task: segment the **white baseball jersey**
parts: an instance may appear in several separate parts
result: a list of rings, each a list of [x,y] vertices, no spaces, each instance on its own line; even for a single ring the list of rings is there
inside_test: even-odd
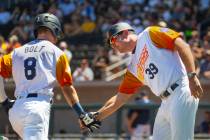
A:
[[[56,79],[61,86],[68,85],[72,85],[72,79],[69,66],[68,61],[64,53],[60,49],[50,42],[45,40],[36,40],[28,43],[21,47],[16,49],[10,54],[0,58],[1,65],[0,74],[4,77],[9,77],[12,75],[16,85],[15,95],[16,97],[21,94],[30,93],[38,93],[51,95],[53,87],[56,81]]]
[[[135,50],[133,53],[132,59],[124,78],[119,88],[119,93],[133,94],[137,88],[141,87],[143,84],[150,87],[154,94],[158,96],[169,88],[172,84],[177,83],[178,87],[174,90],[170,92],[171,95],[164,99],[163,99],[155,120],[153,132],[153,140],[193,140],[194,135],[194,131],[195,117],[198,105],[198,100],[191,96],[191,92],[189,86],[189,81],[186,72],[185,68],[177,51],[174,50],[174,40],[181,35],[178,33],[170,29],[152,26],[146,29],[140,34],[139,34]]]
[[[134,93],[137,87],[144,85],[142,84],[149,86],[155,95],[159,96],[163,92],[171,85],[174,83],[184,75],[186,75],[186,71],[184,66],[177,51],[174,51],[174,39],[180,36],[180,34],[170,29],[153,26],[146,28],[140,35],[139,33],[136,47],[132,55],[131,63],[129,65],[124,79],[120,87],[119,91],[123,93]]]
[[[48,138],[49,121],[50,111],[50,102],[52,98],[52,90],[54,85],[57,80],[60,86],[68,86],[72,84],[72,79],[69,66],[68,61],[65,54],[58,48],[53,44],[46,40],[37,40],[30,42],[21,47],[16,49],[10,54],[4,56],[0,58],[0,73],[4,78],[13,76],[16,85],[15,94],[17,98],[14,105],[9,111],[9,119],[11,124],[13,128],[19,135],[23,139],[32,140],[37,139],[47,140]],[[29,98],[30,93],[37,93],[37,97]]]

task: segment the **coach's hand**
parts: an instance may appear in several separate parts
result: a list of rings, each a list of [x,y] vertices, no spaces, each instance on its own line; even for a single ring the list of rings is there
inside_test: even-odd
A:
[[[85,113],[80,115],[80,120],[84,126],[89,130],[87,131],[93,132],[94,129],[96,129],[96,130],[100,128],[101,124],[101,121],[100,121],[96,119],[97,113],[98,112],[88,112],[90,113]]]
[[[201,98],[202,97],[204,93],[198,78],[196,77],[198,76],[194,76],[190,78],[189,79],[189,84],[192,96],[194,96],[196,98]]]
[[[8,98],[3,102],[1,103],[6,113],[8,114],[9,109],[12,108],[12,107],[15,102],[15,100],[12,100]]]

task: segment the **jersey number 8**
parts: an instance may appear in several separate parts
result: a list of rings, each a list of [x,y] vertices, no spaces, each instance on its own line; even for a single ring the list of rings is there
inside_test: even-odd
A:
[[[36,68],[35,70],[36,64],[36,59],[34,57],[30,57],[24,60],[24,66],[25,70],[24,68],[25,74],[25,76],[27,80],[32,80],[36,75]]]

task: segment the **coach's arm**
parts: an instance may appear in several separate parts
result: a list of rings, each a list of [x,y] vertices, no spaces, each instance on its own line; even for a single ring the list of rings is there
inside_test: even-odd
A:
[[[176,38],[174,42],[175,48],[178,52],[184,64],[189,77],[189,84],[191,91],[192,96],[194,96],[196,98],[201,98],[201,97],[203,94],[203,90],[199,81],[198,77],[196,75],[192,76],[189,76],[189,74],[191,75],[195,73],[195,67],[193,55],[190,48],[189,44],[186,43],[182,38],[178,37],[179,38]]]
[[[102,108],[98,110],[98,114],[97,119],[100,120],[100,121],[109,116],[116,111],[128,101],[128,99],[134,94],[126,94],[118,92],[117,94],[109,99]]]
[[[118,92],[115,96],[111,97],[105,104],[98,112],[99,114],[97,119],[101,120],[107,117],[113,113],[117,110],[129,100],[131,96],[135,94],[137,90],[138,89],[144,85],[132,74],[132,73],[127,70],[126,74],[125,74],[124,78],[119,87]]]

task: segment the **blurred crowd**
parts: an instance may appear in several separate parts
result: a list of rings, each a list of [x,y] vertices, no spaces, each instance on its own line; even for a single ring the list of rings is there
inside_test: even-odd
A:
[[[105,43],[104,39],[106,35],[106,32],[110,25],[119,21],[125,21],[131,24],[135,28],[136,33],[140,33],[146,26],[157,25],[164,27],[170,27],[181,33],[191,46],[196,61],[197,71],[202,77],[210,79],[210,4],[210,0],[159,0],[80,0],[8,0],[0,3],[0,53],[5,54],[10,53],[15,48],[19,47],[23,44],[34,38],[33,33],[33,18],[39,13],[47,12],[52,13],[58,17],[62,22],[64,34],[64,39],[57,45],[64,50],[71,62],[79,60],[79,63],[73,63],[73,70],[78,71],[79,67],[84,67],[83,62],[89,63],[86,66],[93,71],[93,74],[89,74],[92,72],[85,72],[95,78],[78,78],[77,81],[83,81],[103,78],[101,71],[107,66],[125,57],[116,52],[112,52],[109,48],[104,47]],[[87,49],[87,53],[83,54],[85,49]],[[74,56],[78,54],[79,52],[79,56]],[[78,52],[82,48],[82,51]]]

